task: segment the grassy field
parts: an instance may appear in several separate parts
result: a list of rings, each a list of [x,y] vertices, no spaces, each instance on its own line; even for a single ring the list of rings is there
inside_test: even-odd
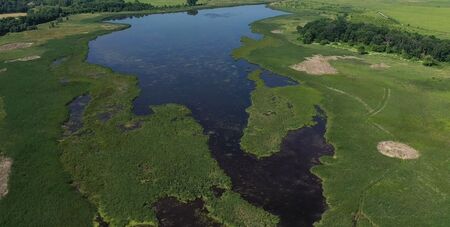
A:
[[[450,133],[448,110],[450,103],[450,66],[445,64],[434,68],[426,67],[417,62],[404,60],[388,55],[375,55],[359,56],[349,50],[318,45],[304,45],[295,39],[295,22],[302,23],[301,15],[290,15],[262,21],[254,24],[254,30],[265,34],[265,38],[259,41],[245,39],[239,52],[239,56],[272,71],[299,81],[303,87],[311,88],[319,92],[321,101],[316,103],[324,109],[329,119],[326,138],[335,148],[335,156],[321,158],[323,164],[312,169],[323,181],[324,192],[329,207],[318,226],[446,226],[450,219],[449,197],[450,193],[450,168],[449,164],[450,157],[448,140]],[[341,60],[330,62],[338,71],[338,75],[329,75],[315,76],[293,70],[290,66],[316,54],[327,55],[354,55],[362,60]],[[421,155],[418,160],[403,160],[386,157],[379,153],[376,147],[378,142],[387,140],[401,141],[417,149]],[[250,112],[250,120],[269,110],[269,106]],[[388,64],[390,68],[376,69],[369,66],[381,63]],[[264,127],[263,122],[249,121],[249,127]],[[257,145],[253,144],[246,149],[251,150],[262,149]],[[283,30],[284,34],[272,34],[273,29]],[[264,144],[268,150],[273,145]],[[293,114],[291,118],[298,117]]]
[[[338,1],[324,0],[321,1],[313,0],[300,1],[296,0],[285,0],[271,4],[273,7],[289,11],[300,14],[313,14],[330,17],[334,17],[339,14],[348,14],[353,21],[362,22],[368,22],[383,25],[393,26],[399,29],[431,35],[446,39],[450,38],[450,29],[448,23],[442,23],[447,20],[450,13],[450,2],[445,0],[435,1],[422,0],[418,1],[398,0],[392,1],[382,0],[368,1],[346,0],[336,0]]]

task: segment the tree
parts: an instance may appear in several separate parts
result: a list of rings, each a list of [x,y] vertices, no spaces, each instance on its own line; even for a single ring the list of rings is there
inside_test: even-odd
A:
[[[195,6],[196,5],[198,0],[187,0],[187,4],[190,6]]]

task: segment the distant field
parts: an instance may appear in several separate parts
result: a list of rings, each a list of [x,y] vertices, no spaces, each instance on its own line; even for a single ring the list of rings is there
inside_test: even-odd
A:
[[[218,5],[239,4],[246,3],[250,4],[251,3],[272,2],[269,0],[199,0],[197,4],[206,4],[214,6]],[[186,4],[186,0],[140,0],[140,2],[144,3],[148,3],[153,5],[156,6],[173,6],[184,5]],[[133,2],[136,0],[125,0],[128,2]]]
[[[155,6],[171,6],[182,5],[186,4],[186,0],[140,0],[141,3],[146,3],[151,4]],[[209,0],[201,0],[197,3],[202,4],[200,3],[205,3]],[[126,2],[133,2],[136,0],[126,0]]]
[[[0,19],[12,17],[26,16],[28,14],[24,13],[8,13],[6,14],[0,14]]]
[[[395,7],[390,7],[383,10],[387,15],[395,19],[405,26],[407,25],[435,33],[440,33],[450,39],[450,7],[440,8],[436,7],[414,6],[397,6]]]
[[[339,14],[346,13],[350,15],[355,21],[393,26],[410,31],[423,33],[424,34],[434,35],[441,38],[450,38],[450,23],[445,22],[449,20],[450,10],[450,1],[414,1],[403,0],[387,1],[383,0],[367,1],[345,0],[338,0],[334,1],[328,0],[319,1],[311,0],[300,1],[294,0],[287,0],[272,4],[277,8],[298,13],[313,12],[317,14],[332,16]],[[380,12],[392,19],[387,19],[379,13]]]

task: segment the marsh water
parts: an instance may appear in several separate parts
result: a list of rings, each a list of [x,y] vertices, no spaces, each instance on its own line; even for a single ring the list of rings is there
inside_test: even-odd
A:
[[[199,122],[210,137],[209,146],[213,156],[228,176],[232,179],[233,189],[249,202],[279,216],[281,220],[280,226],[310,226],[319,219],[325,208],[320,180],[308,171],[318,160],[321,155],[330,154],[332,150],[323,137],[326,120],[322,113],[316,117],[317,125],[290,132],[284,140],[279,153],[268,158],[258,159],[240,150],[239,142],[248,119],[245,109],[251,105],[250,94],[255,85],[247,79],[248,73],[259,68],[243,60],[235,61],[230,55],[232,50],[239,47],[241,37],[262,38],[259,34],[252,33],[249,24],[260,19],[286,14],[261,5],[236,7],[202,10],[198,14],[178,13],[150,15],[146,17],[121,19],[113,22],[130,24],[131,28],[99,37],[89,44],[88,62],[107,66],[119,72],[138,76],[141,93],[134,102],[134,112],[138,115],[152,114],[149,106],[168,103],[176,103],[184,105],[191,109],[193,117]],[[173,217],[185,216],[188,221],[196,218],[189,218],[192,208],[200,209],[201,201],[196,201],[185,206],[177,205],[171,198],[157,204],[158,216],[161,226],[167,226],[164,221]],[[268,87],[295,85],[294,81],[266,72],[262,77]],[[179,207],[174,212],[171,207]]]

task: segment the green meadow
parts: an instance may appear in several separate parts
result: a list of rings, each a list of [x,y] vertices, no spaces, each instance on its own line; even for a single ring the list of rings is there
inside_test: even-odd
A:
[[[335,147],[335,155],[331,157],[322,157],[322,165],[314,167],[312,171],[322,179],[324,193],[329,207],[317,226],[445,226],[450,220],[449,196],[450,192],[450,168],[448,164],[450,156],[448,140],[450,133],[448,110],[450,105],[450,69],[448,64],[444,63],[437,67],[426,67],[415,61],[402,59],[396,56],[380,54],[359,55],[349,49],[315,44],[305,45],[296,40],[295,21],[302,22],[301,15],[289,15],[261,21],[254,24],[252,29],[265,35],[264,39],[260,40],[243,39],[243,47],[235,51],[237,57],[244,58],[264,68],[299,81],[303,89],[313,89],[319,96],[313,99],[326,112],[328,119],[326,138]],[[338,75],[312,75],[294,70],[290,66],[318,54],[329,56],[354,56],[360,59],[330,61],[331,65],[337,69]],[[389,140],[398,141],[409,145],[420,151],[420,158],[413,160],[404,160],[387,157],[377,151],[377,142]],[[274,106],[258,108],[257,88],[252,95],[253,105],[249,110],[250,118],[248,127],[243,138],[254,136],[253,128],[263,128],[268,121],[260,122],[250,119],[256,119],[267,111],[273,111]],[[268,150],[274,147],[269,143],[249,144],[243,139],[242,146],[249,150]],[[296,102],[294,97],[286,97],[291,103],[300,105],[299,108],[308,108],[312,103]],[[290,124],[274,131],[275,133],[292,129]],[[382,63],[387,64],[387,68],[375,68],[370,66]],[[283,30],[284,34],[272,34],[273,29]],[[260,99],[268,99],[272,94],[268,92]],[[298,114],[291,113],[290,119],[298,118]],[[278,125],[283,125],[283,121],[278,118]]]

